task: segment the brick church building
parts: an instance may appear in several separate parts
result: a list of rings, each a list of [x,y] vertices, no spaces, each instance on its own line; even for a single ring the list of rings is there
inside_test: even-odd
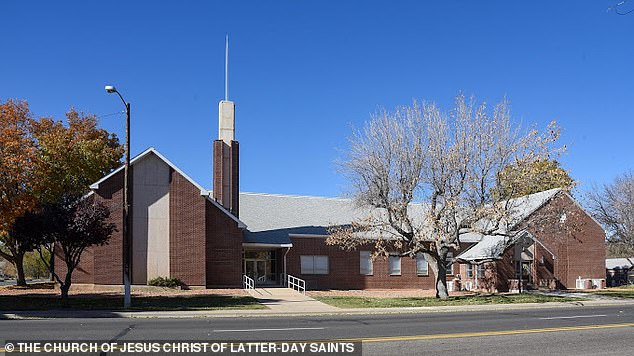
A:
[[[213,191],[206,190],[156,150],[149,148],[131,160],[132,191],[131,224],[131,280],[133,285],[144,285],[155,277],[175,277],[191,288],[242,287],[243,275],[251,276],[259,285],[279,285],[286,274],[306,280],[306,289],[434,288],[435,276],[422,255],[410,257],[371,258],[371,248],[348,251],[325,244],[328,227],[348,224],[364,215],[347,199],[239,192],[239,146],[234,136],[235,108],[233,101],[220,101],[219,106],[219,139],[213,142]],[[497,235],[483,235],[467,232],[460,237],[460,249],[449,255],[447,277],[450,289],[484,289],[504,291],[518,288],[520,275],[524,286],[559,288],[586,288],[603,286],[605,277],[604,231],[565,190],[554,189],[517,199],[514,227],[523,231],[513,240]],[[73,274],[74,283],[122,285],[123,170],[122,166],[92,185],[90,196],[110,208],[112,222],[118,227],[108,245],[93,247],[85,251],[78,269]],[[528,223],[554,212],[558,213],[559,221],[548,228],[536,228]],[[579,227],[572,231],[565,226]],[[59,260],[55,266],[64,266]]]

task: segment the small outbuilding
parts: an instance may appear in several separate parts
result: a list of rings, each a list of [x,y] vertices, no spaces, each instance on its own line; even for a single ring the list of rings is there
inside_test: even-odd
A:
[[[634,283],[634,257],[630,257],[628,258],[610,258],[606,259],[606,281],[608,286],[616,286],[629,284]]]

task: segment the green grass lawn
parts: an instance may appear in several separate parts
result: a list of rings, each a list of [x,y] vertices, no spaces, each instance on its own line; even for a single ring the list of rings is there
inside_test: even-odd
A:
[[[634,285],[630,285],[628,286],[624,286],[605,289],[601,290],[594,291],[591,293],[607,296],[619,298],[634,298]]]
[[[421,298],[406,297],[402,298],[353,297],[339,296],[316,296],[313,298],[330,305],[342,308],[378,308],[411,307],[443,306],[460,305],[504,304],[521,303],[533,303],[560,302],[579,301],[584,299],[576,298],[538,295],[536,294],[511,294],[507,295],[458,296],[443,300],[431,297]]]
[[[247,309],[265,309],[266,307],[258,303],[256,299],[248,296],[193,295],[192,295],[190,296],[132,296],[132,310],[141,311],[167,311],[190,310]],[[11,311],[62,309],[62,304],[59,296],[43,295],[0,295],[0,310]],[[94,294],[88,295],[76,295],[69,298],[69,309],[82,310],[123,310],[123,297]]]

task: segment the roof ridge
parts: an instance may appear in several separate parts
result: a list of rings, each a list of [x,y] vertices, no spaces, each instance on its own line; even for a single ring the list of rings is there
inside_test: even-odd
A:
[[[307,195],[301,195],[287,194],[269,193],[247,192],[241,192],[238,194],[257,196],[262,196],[279,197],[283,198],[304,199],[314,199],[327,200],[348,201],[352,200],[348,198],[336,197],[315,196]]]

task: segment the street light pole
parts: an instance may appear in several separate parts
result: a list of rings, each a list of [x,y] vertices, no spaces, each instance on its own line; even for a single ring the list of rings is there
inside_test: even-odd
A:
[[[130,271],[131,257],[130,255],[131,251],[130,244],[131,246],[131,231],[130,216],[131,196],[130,192],[131,188],[130,176],[129,172],[130,168],[130,103],[126,102],[122,96],[114,86],[105,86],[105,90],[109,93],[117,93],[126,108],[126,133],[125,152],[124,175],[123,219],[124,217],[123,232],[123,271],[124,293],[124,308],[129,308],[131,305],[131,275]]]

